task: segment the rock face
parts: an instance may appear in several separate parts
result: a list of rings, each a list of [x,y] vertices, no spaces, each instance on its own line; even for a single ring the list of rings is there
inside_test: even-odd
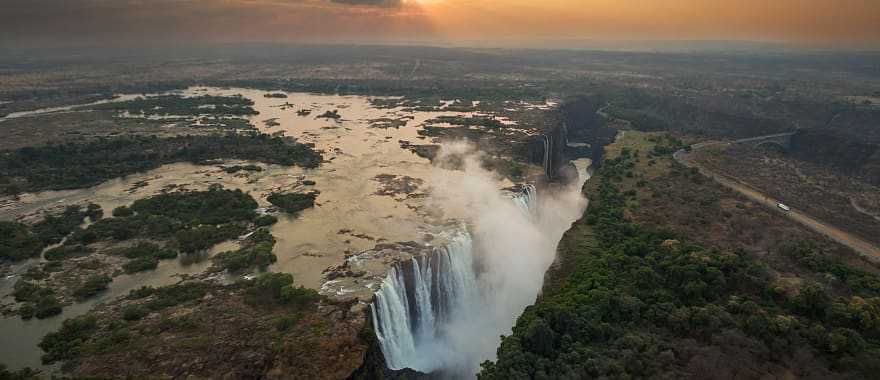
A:
[[[569,160],[582,157],[590,157],[594,163],[599,163],[603,154],[603,147],[613,141],[615,134],[614,130],[606,127],[597,113],[604,103],[602,98],[594,96],[582,96],[568,99],[561,107],[562,121],[557,125],[548,129],[541,135],[532,137],[527,144],[529,162],[543,166],[546,177],[552,181],[566,179],[566,164]]]
[[[598,167],[604,154],[604,147],[614,141],[616,130],[607,127],[599,114],[601,108],[605,105],[606,101],[601,96],[581,96],[568,99],[561,107],[561,111],[569,142],[577,142],[590,145],[589,156],[592,160],[594,167]],[[567,146],[569,150],[575,149]]]

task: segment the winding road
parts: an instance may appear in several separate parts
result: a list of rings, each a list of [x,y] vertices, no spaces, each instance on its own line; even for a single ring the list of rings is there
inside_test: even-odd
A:
[[[784,211],[778,207],[780,200],[770,197],[751,187],[743,182],[712,171],[696,163],[684,148],[672,154],[675,160],[689,168],[696,168],[704,175],[711,178],[720,184],[741,194],[749,199],[765,206],[803,225],[808,228],[852,249],[871,261],[880,262],[880,248],[862,239],[795,209]],[[691,151],[711,146],[728,145],[744,141],[753,141],[773,136],[763,136],[750,139],[739,140],[732,142],[707,142],[691,145]]]

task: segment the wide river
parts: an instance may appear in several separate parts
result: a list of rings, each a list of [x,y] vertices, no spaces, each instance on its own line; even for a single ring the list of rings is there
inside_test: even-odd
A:
[[[336,297],[360,297],[362,302],[369,299],[395,259],[394,255],[365,254],[357,268],[365,273],[355,278],[325,280],[325,270],[343,263],[347,257],[370,251],[380,243],[411,242],[442,245],[445,230],[465,211],[438,207],[429,195],[438,173],[429,161],[402,147],[400,141],[429,145],[432,141],[417,134],[425,122],[442,115],[467,117],[470,113],[437,111],[421,112],[397,108],[385,109],[374,107],[368,97],[286,93],[287,98],[265,97],[266,91],[240,88],[213,88],[195,87],[178,93],[188,96],[209,95],[242,95],[254,101],[254,108],[260,114],[249,118],[251,123],[265,133],[283,133],[324,151],[325,162],[317,169],[265,165],[262,172],[229,175],[218,166],[201,166],[185,163],[167,165],[151,171],[113,180],[85,189],[24,194],[19,200],[0,199],[0,219],[10,219],[69,204],[92,202],[101,205],[106,216],[115,208],[158,193],[169,186],[198,190],[217,184],[249,192],[262,207],[268,207],[266,195],[278,191],[320,191],[315,207],[292,217],[282,217],[271,229],[277,241],[274,251],[279,260],[269,270],[292,273],[298,283]],[[41,350],[36,345],[46,333],[56,330],[64,319],[84,314],[98,303],[114,299],[144,285],[160,286],[178,282],[181,275],[202,273],[210,264],[209,260],[188,264],[173,260],[162,262],[156,271],[116,277],[107,291],[86,302],[66,306],[62,315],[40,320],[22,320],[16,316],[0,318],[0,362],[13,369],[27,367],[50,369],[40,363]],[[29,267],[38,264],[38,259],[15,265],[0,282],[0,295],[3,303],[10,303],[12,286]],[[398,128],[379,128],[376,123],[395,119],[406,123]],[[235,248],[234,240],[213,248],[206,256]],[[342,117],[338,120],[315,117],[336,109]],[[499,189],[514,185],[500,178],[496,184]],[[44,112],[77,112],[74,106]],[[309,116],[297,115],[300,109],[312,110]],[[442,182],[449,183],[449,172],[444,172]],[[21,117],[40,115],[40,110]],[[315,181],[313,186],[302,181]]]

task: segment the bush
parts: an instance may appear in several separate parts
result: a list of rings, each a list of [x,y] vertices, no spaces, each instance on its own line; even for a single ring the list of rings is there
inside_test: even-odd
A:
[[[93,275],[89,277],[77,288],[73,292],[74,296],[80,299],[85,299],[95,295],[100,292],[106,289],[108,284],[113,281],[111,277],[104,275]]]
[[[44,258],[48,261],[62,261],[70,258],[79,257],[87,255],[91,252],[87,247],[80,245],[63,245],[47,250],[44,254]]]
[[[40,298],[34,305],[34,316],[39,319],[41,319],[56,315],[61,314],[63,309],[61,303],[55,298],[54,294],[49,296]]]
[[[149,256],[147,257],[142,257],[134,259],[124,264],[123,265],[123,270],[128,274],[151,270],[153,270],[157,268],[159,261],[156,257]]]
[[[223,252],[214,257],[214,262],[219,268],[233,272],[245,270],[255,267],[263,270],[273,263],[277,261],[277,257],[272,252],[275,242],[275,238],[264,228],[256,231],[243,243],[243,247],[238,250]]]
[[[13,288],[13,296],[16,302],[34,302],[43,297],[53,295],[53,292],[50,288],[41,286],[28,281],[21,280],[16,282]]]
[[[112,211],[112,215],[115,217],[128,217],[134,215],[134,211],[132,211],[129,207],[125,206],[121,206],[119,207],[118,207]]]
[[[150,313],[149,309],[142,305],[130,305],[123,308],[122,318],[127,321],[134,321],[139,320],[146,316]]]
[[[140,215],[158,215],[180,221],[185,224],[194,226],[211,224],[215,225],[237,221],[251,221],[256,215],[254,210],[259,206],[251,196],[239,190],[227,190],[219,186],[213,186],[207,191],[184,191],[161,194],[148,198],[135,201],[130,208]]]
[[[286,194],[280,193],[276,193],[270,194],[267,198],[268,201],[274,205],[289,213],[296,213],[314,206],[314,202],[317,197],[317,193],[311,192],[313,193],[290,193]]]
[[[155,288],[152,292],[153,299],[144,305],[151,311],[156,311],[181,304],[193,300],[200,299],[207,294],[207,285],[200,282],[192,282],[188,283]]]
[[[245,228],[241,226],[233,224],[225,224],[220,226],[208,225],[198,227],[186,230],[179,231],[175,237],[179,249],[184,252],[191,253],[207,249],[223,241],[236,238],[245,232]]]
[[[275,216],[269,215],[261,215],[254,219],[254,224],[258,227],[264,227],[274,225],[278,220]]]
[[[127,297],[128,299],[133,300],[142,299],[150,296],[154,294],[156,290],[150,286],[143,286],[143,287],[136,289],[130,291]]]
[[[82,346],[94,333],[98,329],[96,317],[92,316],[82,316],[76,318],[65,320],[59,330],[45,335],[39,344],[39,346],[45,353],[42,358],[43,363],[50,364],[62,360],[67,360],[76,358],[79,354]]]
[[[252,305],[259,306],[288,306],[305,307],[319,301],[322,297],[314,290],[301,287],[295,287],[292,275],[284,273],[266,273],[246,284],[246,302]]]
[[[30,231],[26,225],[16,222],[0,221],[0,261],[17,261],[37,256],[39,255],[43,247],[42,243],[38,237]]]
[[[46,215],[43,220],[33,225],[32,230],[41,240],[44,246],[55,244],[60,242],[73,231],[79,230],[79,226],[83,223],[86,217],[92,218],[96,220],[101,216],[102,212],[99,206],[95,205],[90,205],[85,208],[76,206],[67,206],[61,214],[57,215]]]

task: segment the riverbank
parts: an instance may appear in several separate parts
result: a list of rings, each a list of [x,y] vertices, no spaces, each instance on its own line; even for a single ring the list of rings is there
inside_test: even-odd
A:
[[[726,192],[701,174],[678,168],[671,156],[670,140],[663,135],[625,131],[608,148],[608,157],[585,188],[591,200],[588,210],[560,242],[559,261],[548,273],[543,296],[519,318],[511,336],[503,338],[497,361],[483,363],[482,379],[505,379],[513,376],[630,377],[702,378],[708,371],[718,376],[737,374],[752,377],[793,375],[826,377],[867,376],[876,363],[874,338],[878,332],[869,325],[848,320],[861,303],[880,303],[880,280],[875,269],[837,261],[848,257],[832,244],[801,228],[776,227],[793,222],[776,222],[771,233],[798,238],[775,246],[769,239],[741,243],[727,238],[716,229],[737,216],[722,216],[729,201],[741,205],[732,207],[752,218],[781,218]],[[691,182],[690,188],[671,186],[680,180]],[[714,208],[723,221],[712,221]],[[826,282],[829,275],[842,281]],[[765,251],[747,251],[749,245]],[[687,218],[696,218],[697,223],[687,223]],[[839,318],[834,309],[849,317]],[[694,196],[705,193],[705,201]],[[659,197],[665,205],[652,202]]]

